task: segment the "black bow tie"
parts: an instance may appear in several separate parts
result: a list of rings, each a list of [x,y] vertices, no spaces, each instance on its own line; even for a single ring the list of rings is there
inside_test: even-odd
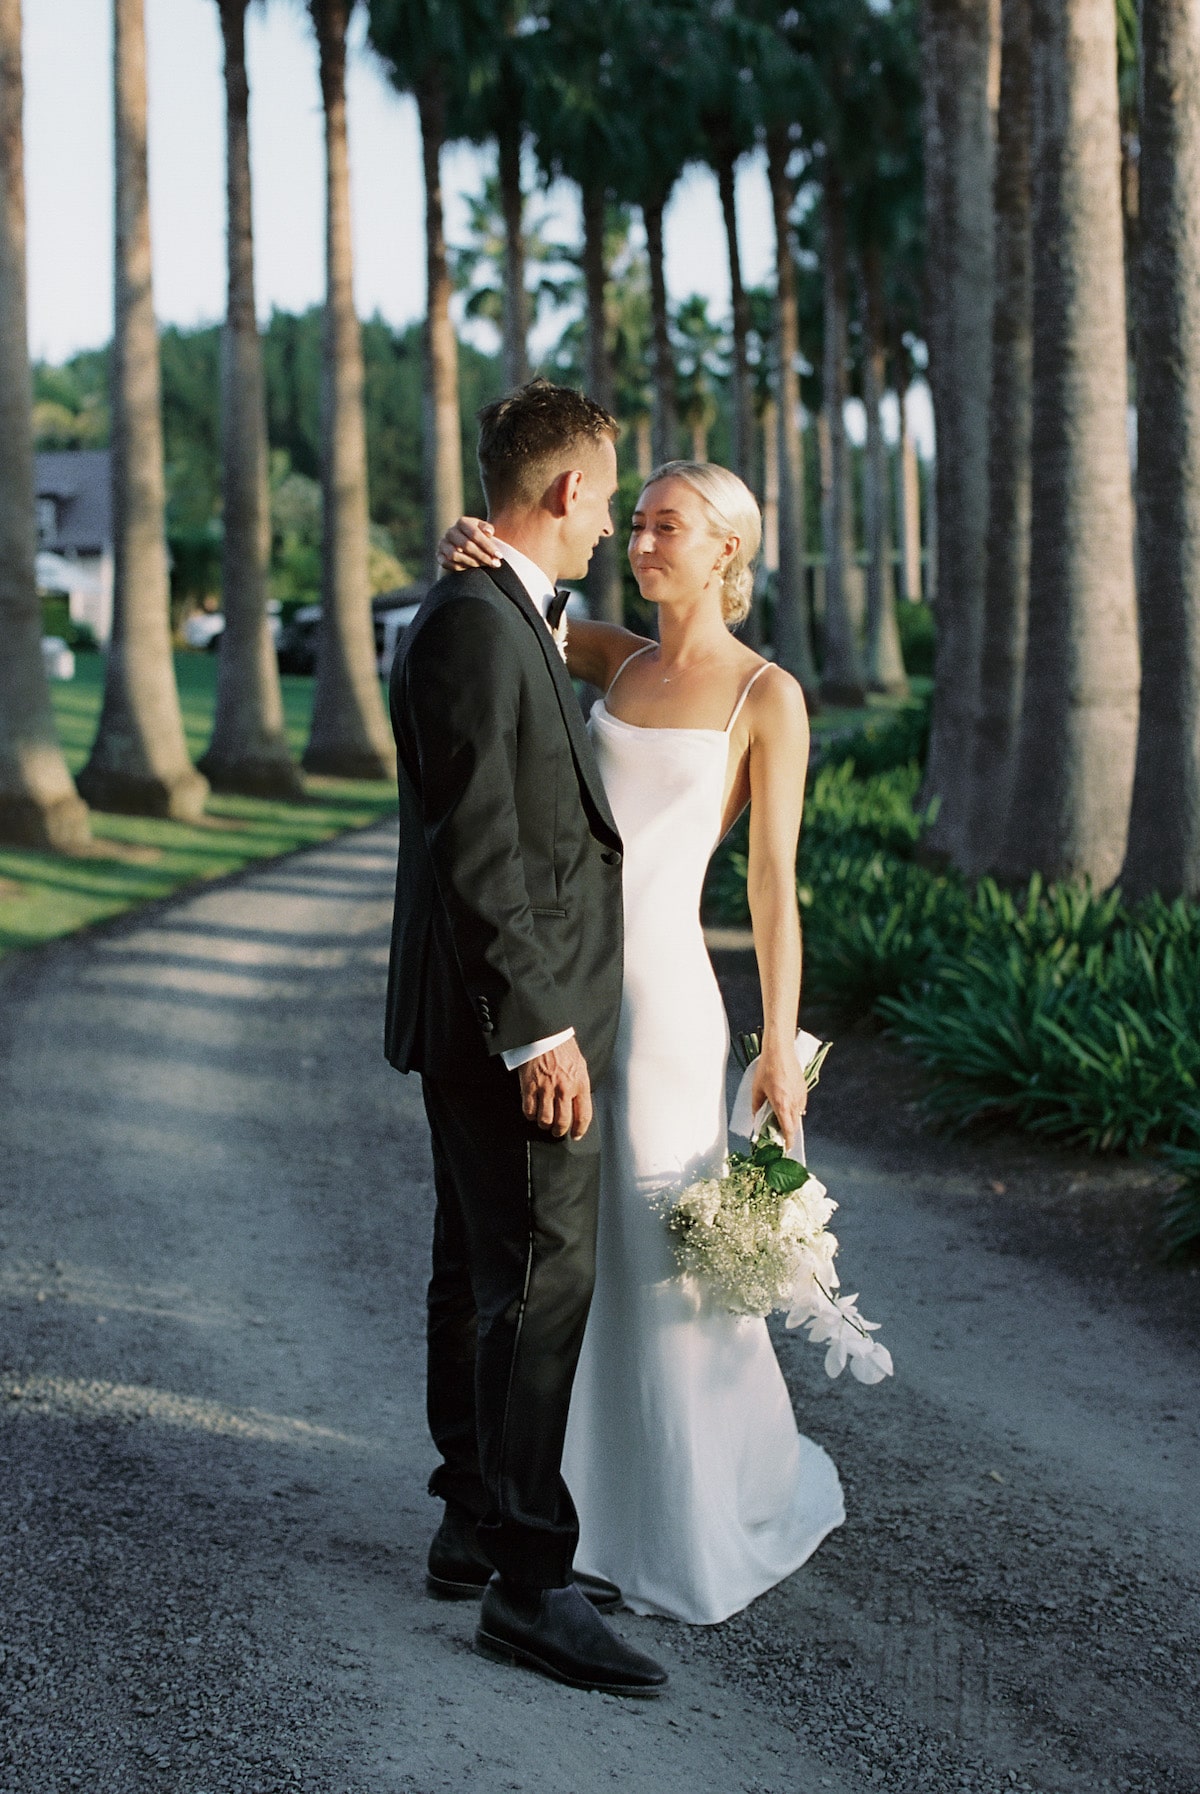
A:
[[[571,595],[567,589],[559,588],[549,600],[545,610],[545,618],[552,631],[557,629]]]

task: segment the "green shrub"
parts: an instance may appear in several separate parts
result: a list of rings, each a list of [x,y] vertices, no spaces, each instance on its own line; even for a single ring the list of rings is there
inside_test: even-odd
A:
[[[1097,1150],[1134,1149],[1177,1140],[1186,1130],[1185,1106],[1200,1097],[1200,1038],[1194,1026],[1195,992],[1200,986],[1200,910],[1153,902],[1129,916],[1118,897],[1058,886],[1045,890],[1036,879],[1019,899],[984,881],[971,899],[965,934],[939,942],[922,975],[905,990],[880,997],[879,1012],[936,1080],[927,1103],[951,1127],[998,1120]]]
[[[957,873],[932,870],[914,856],[928,819],[914,809],[921,776],[916,760],[862,777],[857,741],[824,760],[809,784],[796,884],[804,923],[805,992],[847,1016],[876,1012],[931,1075],[928,1112],[949,1128],[997,1122],[1096,1151],[1156,1149],[1182,1179],[1163,1211],[1162,1238],[1170,1251],[1200,1240],[1200,1032],[1195,1022],[1200,981],[1200,905],[1152,899],[1129,910],[1118,893],[1031,880],[1025,890],[1010,893],[985,878],[972,889]],[[705,898],[708,919],[745,924],[748,829],[743,818],[715,858]]]
[[[916,697],[908,702],[869,718],[863,726],[851,734],[835,738],[821,751],[820,764],[825,767],[847,763],[863,778],[915,764],[924,765],[928,747],[930,706],[928,697]]]
[[[896,606],[903,661],[909,676],[932,677],[934,672],[935,626],[933,609],[929,604],[900,601]]]

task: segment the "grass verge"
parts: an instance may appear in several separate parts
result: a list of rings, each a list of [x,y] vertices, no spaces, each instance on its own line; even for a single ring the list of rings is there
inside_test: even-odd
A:
[[[391,783],[309,778],[307,801],[292,803],[213,795],[200,825],[93,812],[94,852],[79,858],[0,847],[0,953],[48,941],[196,882],[214,879],[380,820],[395,811],[395,793]],[[60,736],[72,773],[82,767],[94,736],[102,694],[103,663],[98,655],[79,655],[76,680],[52,687]],[[176,668],[189,751],[197,758],[207,745],[215,699],[216,655],[178,653]],[[313,680],[287,676],[282,682],[289,739],[298,755],[307,736]]]

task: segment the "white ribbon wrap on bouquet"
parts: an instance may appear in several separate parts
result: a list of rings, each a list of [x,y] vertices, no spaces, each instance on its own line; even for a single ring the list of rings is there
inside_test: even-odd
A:
[[[752,1061],[743,1074],[736,1093],[729,1125],[729,1133],[753,1142],[761,1131],[770,1105],[764,1102],[755,1114],[751,1108],[754,1072],[757,1061]],[[797,1059],[802,1071],[806,1070],[823,1043],[808,1032],[801,1030],[796,1034],[795,1047]],[[806,1161],[802,1124],[797,1131],[791,1154],[802,1164]]]

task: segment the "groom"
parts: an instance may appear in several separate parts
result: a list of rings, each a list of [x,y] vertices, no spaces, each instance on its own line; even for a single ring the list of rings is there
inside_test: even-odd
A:
[[[598,539],[609,535],[617,475],[614,418],[580,393],[537,380],[480,412],[479,467],[501,565],[443,577],[430,591],[395,657],[389,699],[399,762],[400,849],[386,1015],[386,1056],[400,1072],[420,1071],[432,1142],[437,1204],[428,1306],[428,1418],[441,1461],[429,1484],[446,1508],[429,1556],[430,1591],[448,1596],[483,1591],[477,1648],[579,1686],[629,1694],[657,1693],[667,1675],[610,1629],[599,1614],[620,1601],[616,1587],[572,1572],[579,1523],[560,1468],[571,1390],[592,1291],[599,1168],[590,1089],[611,1059],[620,1006],[622,966],[621,845],[552,625],[562,610],[555,582],[583,575]]]

